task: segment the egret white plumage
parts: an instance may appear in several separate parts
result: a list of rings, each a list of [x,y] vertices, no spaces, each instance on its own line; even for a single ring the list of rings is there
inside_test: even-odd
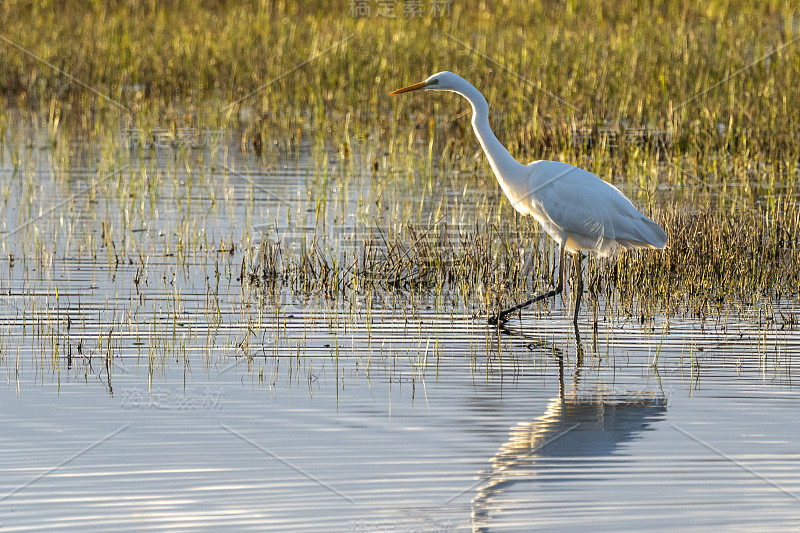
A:
[[[639,248],[662,249],[666,245],[667,235],[659,225],[640,212],[621,191],[592,173],[570,164],[552,161],[535,161],[526,165],[517,162],[497,139],[490,128],[488,103],[481,93],[467,81],[454,73],[445,71],[433,75],[421,82],[393,91],[392,95],[417,90],[453,91],[468,100],[472,107],[472,126],[504,193],[516,210],[525,215],[533,216],[560,246],[558,283],[556,288],[505,310],[489,319],[490,323],[503,323],[508,315],[543,299],[556,296],[562,292],[566,251],[576,255],[577,291],[573,321],[576,325],[582,292],[581,255],[583,251],[608,255],[618,248]]]

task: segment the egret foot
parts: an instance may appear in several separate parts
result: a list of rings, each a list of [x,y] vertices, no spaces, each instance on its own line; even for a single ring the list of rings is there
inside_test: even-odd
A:
[[[566,247],[563,242],[560,249],[559,270],[558,284],[556,288],[545,293],[539,295],[531,299],[502,311],[498,315],[492,316],[488,319],[488,323],[492,325],[498,325],[504,323],[509,315],[530,305],[539,301],[556,296],[563,291],[564,263]]]

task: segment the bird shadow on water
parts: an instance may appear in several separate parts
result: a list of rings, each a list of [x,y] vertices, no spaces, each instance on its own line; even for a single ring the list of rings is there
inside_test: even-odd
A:
[[[517,496],[522,492],[535,493],[544,483],[569,482],[569,473],[557,475],[564,459],[574,466],[583,460],[589,467],[592,462],[618,453],[625,444],[635,440],[653,424],[664,418],[668,403],[662,392],[645,390],[631,391],[620,391],[599,379],[589,382],[583,375],[584,355],[579,332],[575,329],[577,354],[571,379],[565,383],[565,351],[540,339],[529,342],[531,338],[521,333],[502,327],[498,333],[525,340],[529,349],[544,349],[554,355],[558,363],[559,395],[549,402],[544,414],[531,421],[518,423],[510,428],[507,440],[489,461],[489,466],[477,476],[482,482],[476,489],[471,505],[472,530],[476,532],[489,532],[498,517],[514,500],[511,491]]]

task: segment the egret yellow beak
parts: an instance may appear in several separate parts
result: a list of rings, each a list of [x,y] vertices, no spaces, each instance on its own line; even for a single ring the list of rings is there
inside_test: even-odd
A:
[[[394,91],[389,94],[394,95],[406,92],[422,89],[428,85],[428,81],[423,81]]]

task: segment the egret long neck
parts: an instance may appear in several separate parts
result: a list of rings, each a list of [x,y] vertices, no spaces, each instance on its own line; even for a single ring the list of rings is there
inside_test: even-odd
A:
[[[527,176],[523,171],[524,166],[516,161],[498,140],[491,129],[488,118],[489,114],[488,103],[481,93],[471,85],[460,92],[470,103],[473,109],[472,126],[479,141],[501,186],[506,194],[513,203],[516,195],[512,193],[519,188],[527,188]],[[518,180],[524,179],[524,183],[515,183],[514,178]]]

